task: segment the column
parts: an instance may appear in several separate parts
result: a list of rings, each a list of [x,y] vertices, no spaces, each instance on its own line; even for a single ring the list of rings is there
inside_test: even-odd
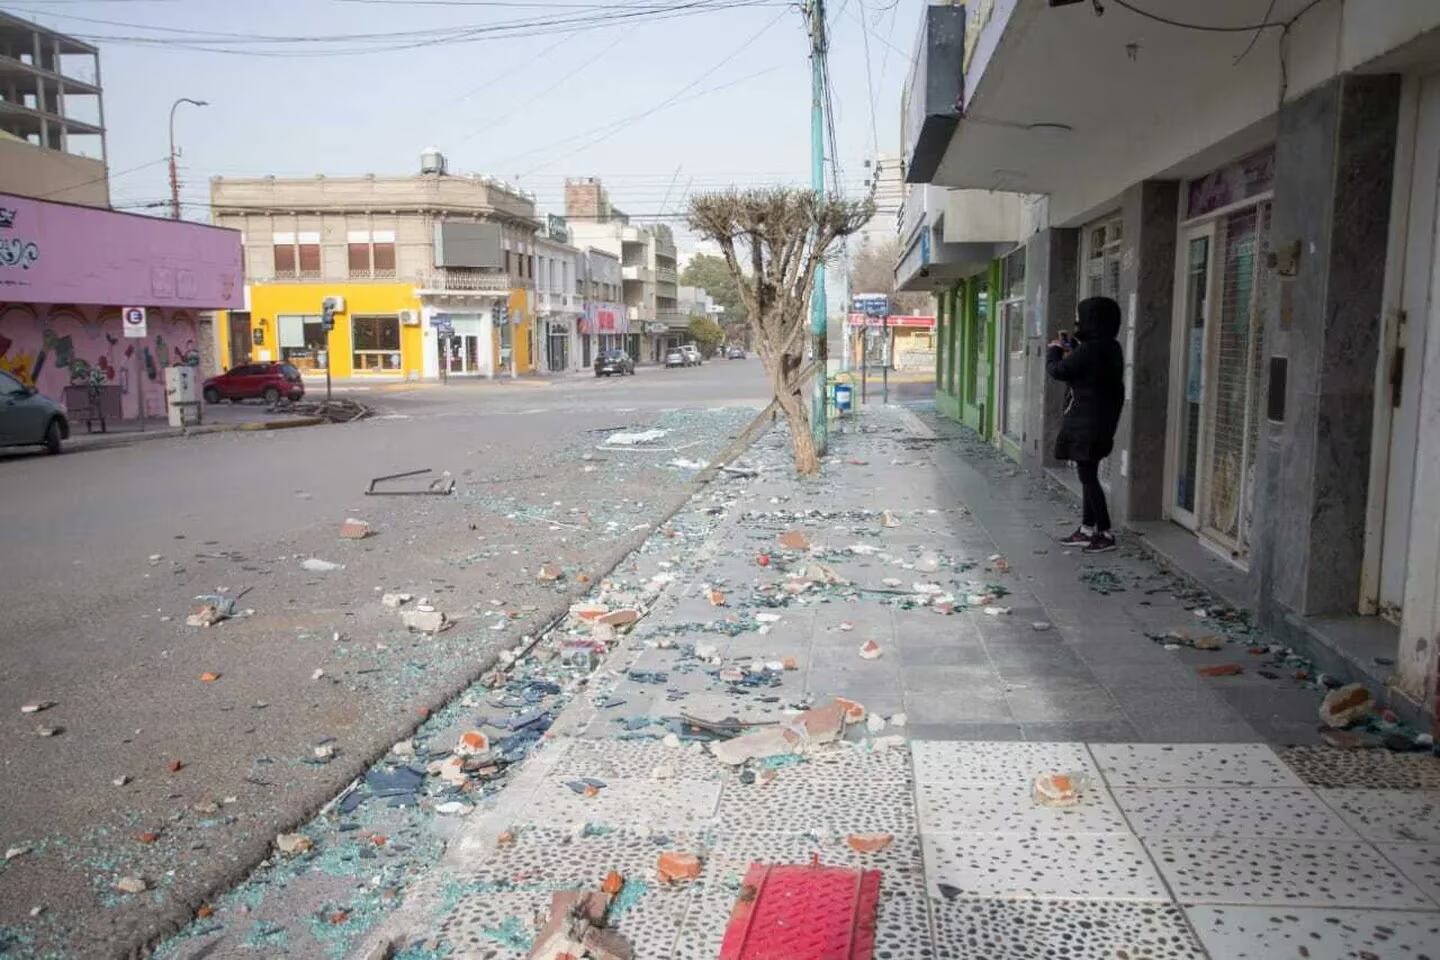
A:
[[[1174,324],[1173,305],[1179,186],[1177,181],[1145,181],[1131,187],[1123,196],[1124,240],[1121,256],[1120,299],[1122,326],[1120,337],[1126,364],[1126,402],[1115,440],[1111,475],[1112,509],[1120,520],[1159,520],[1163,515],[1171,337]]]
[[[1263,618],[1274,623],[1286,615],[1351,614],[1358,608],[1365,525],[1374,393],[1400,85],[1392,74],[1339,77],[1283,106],[1279,113],[1271,249],[1284,259],[1269,290],[1265,327],[1266,390],[1256,482],[1251,571]]]
[[[1073,329],[1078,278],[1079,229],[1046,228],[1033,235],[1026,244],[1026,281],[1027,341],[1030,347],[1027,380],[1026,428],[1022,464],[1036,472],[1057,464],[1052,453],[1063,410],[1064,386],[1048,378],[1045,366],[1045,347],[1060,331]]]

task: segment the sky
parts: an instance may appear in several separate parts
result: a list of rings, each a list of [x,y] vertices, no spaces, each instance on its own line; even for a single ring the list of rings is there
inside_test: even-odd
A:
[[[397,174],[418,171],[421,150],[434,145],[446,154],[451,172],[494,175],[535,192],[541,212],[562,213],[565,177],[601,177],[616,205],[639,221],[661,216],[675,228],[683,255],[696,247],[678,218],[690,193],[736,185],[808,184],[810,167],[810,67],[804,18],[798,5],[778,0],[274,0],[15,0],[2,8],[99,45],[113,206],[163,214],[151,205],[166,199],[167,116],[177,96],[205,100],[207,107],[181,106],[176,118],[186,218],[207,220],[208,181],[211,176]],[[857,197],[865,191],[866,159],[899,152],[899,99],[925,0],[827,0],[836,143],[844,192]],[[497,24],[552,20],[519,36],[492,36]],[[670,7],[663,20],[650,11]]]

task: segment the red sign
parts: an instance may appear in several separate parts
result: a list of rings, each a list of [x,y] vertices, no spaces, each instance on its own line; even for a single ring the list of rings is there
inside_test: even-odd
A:
[[[863,326],[878,327],[882,325],[882,318],[884,326],[893,327],[934,328],[936,324],[936,318],[932,316],[906,315],[890,315],[883,318],[875,317],[869,317],[863,314],[851,313],[849,317],[849,325],[854,326]]]

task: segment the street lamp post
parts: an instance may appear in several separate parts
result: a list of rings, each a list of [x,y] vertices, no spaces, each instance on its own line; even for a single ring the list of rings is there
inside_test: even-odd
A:
[[[169,172],[171,196],[171,219],[178,220],[180,216],[179,186],[176,160],[174,125],[175,112],[179,105],[186,103],[201,107],[207,106],[209,102],[190,98],[179,98],[172,105],[169,116]]]

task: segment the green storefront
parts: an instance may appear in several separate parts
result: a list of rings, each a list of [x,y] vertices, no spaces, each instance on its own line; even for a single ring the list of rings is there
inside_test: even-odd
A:
[[[998,287],[1000,263],[997,259],[986,270],[958,281],[940,293],[937,299],[936,407],[941,414],[968,425],[986,439],[992,439],[994,430],[995,388],[993,377],[996,339],[992,292]]]

